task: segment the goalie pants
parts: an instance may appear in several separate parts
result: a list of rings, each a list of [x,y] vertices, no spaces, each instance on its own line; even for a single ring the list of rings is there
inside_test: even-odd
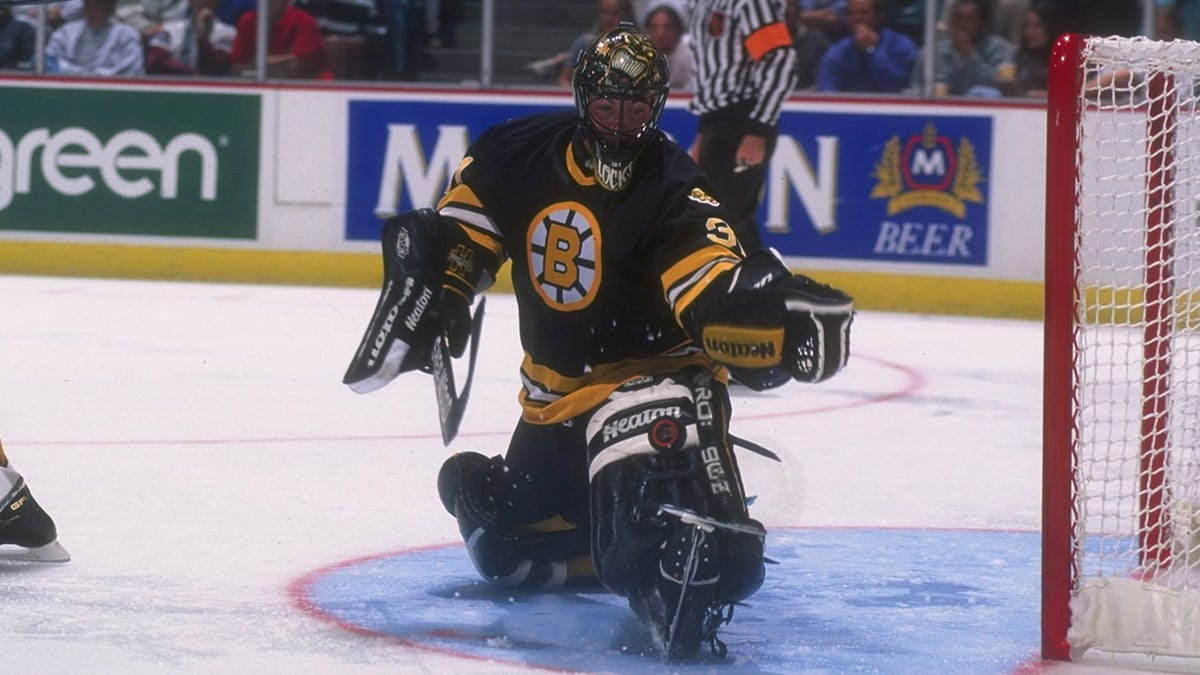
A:
[[[439,491],[446,508],[456,517],[470,557],[483,577],[504,586],[551,587],[598,574],[600,581],[613,591],[628,596],[644,585],[647,564],[656,560],[663,532],[661,507],[665,504],[711,519],[740,524],[749,523],[738,467],[727,434],[730,407],[726,387],[701,368],[669,377],[635,378],[621,387],[604,404],[566,424],[549,426],[519,422],[504,458],[463,452],[448,459],[439,476]],[[729,535],[730,546],[721,563],[739,569],[723,571],[735,600],[750,595],[762,581],[762,540],[743,542],[739,535]]]

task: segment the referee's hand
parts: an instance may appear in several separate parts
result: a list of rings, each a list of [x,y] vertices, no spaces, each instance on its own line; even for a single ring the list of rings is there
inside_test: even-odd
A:
[[[747,134],[741,139],[735,155],[734,173],[740,173],[762,164],[765,160],[766,138],[751,134]]]

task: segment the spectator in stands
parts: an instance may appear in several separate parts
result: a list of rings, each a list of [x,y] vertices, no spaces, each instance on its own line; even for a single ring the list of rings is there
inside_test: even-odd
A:
[[[917,56],[917,46],[907,35],[884,26],[881,0],[847,0],[847,20],[851,33],[831,46],[821,60],[816,85],[817,91],[834,92],[875,92],[898,93],[906,87]]]
[[[1040,98],[1046,96],[1050,55],[1055,40],[1062,31],[1062,18],[1054,8],[1042,5],[1034,5],[1027,10],[1022,25],[1022,36],[1015,56],[1016,70],[1016,77],[1005,93],[1016,96]]]
[[[235,27],[243,14],[257,7],[257,0],[218,0],[216,8],[217,19],[224,23]]]
[[[424,33],[423,44],[432,47],[442,47],[441,6],[440,0],[424,0],[423,15],[423,21]]]
[[[845,36],[848,30],[847,17],[847,0],[788,0],[789,8],[794,4],[797,24],[808,29],[818,31],[827,38],[830,44]]]
[[[1180,39],[1189,39],[1185,33],[1184,19],[1176,4],[1158,6],[1155,15],[1155,36],[1157,40],[1169,41]]]
[[[1116,35],[1131,37],[1141,34],[1142,18],[1142,3],[1128,0],[1076,0],[1075,4],[1079,7],[1079,16],[1084,18],[1082,32],[1093,35]]]
[[[815,86],[820,60],[833,42],[820,30],[808,26],[800,21],[800,8],[797,3],[789,2],[785,9],[785,18],[797,56],[795,68],[795,79],[793,87],[794,91],[812,91]]]
[[[1093,98],[1101,94],[1106,100],[1119,101],[1128,101],[1146,98],[1147,73],[1124,66],[1116,67],[1102,67],[1097,74],[1086,81],[1083,89],[1085,97]],[[1155,13],[1155,32],[1158,39],[1169,41],[1182,38],[1182,22],[1174,6],[1160,6]],[[1193,97],[1197,94],[1196,88],[1200,85],[1194,81],[1191,85]]]
[[[1092,35],[1105,36],[1115,35],[1129,37],[1140,35],[1142,28],[1143,9],[1141,0],[1037,0],[1038,3],[1052,6],[1058,9],[1066,22],[1066,31]]]
[[[116,0],[84,0],[82,18],[69,21],[52,33],[45,50],[47,72],[52,72],[102,76],[139,76],[145,74],[142,39],[137,30],[114,19]]]
[[[298,79],[332,79],[332,74],[327,64],[322,35],[316,21],[310,14],[292,6],[290,0],[268,0],[268,40],[267,75],[271,77]],[[251,10],[243,15],[238,24],[230,56],[234,72],[253,71],[256,52],[257,10]]]
[[[1179,25],[1176,34],[1179,38],[1194,41],[1200,40],[1200,0],[1158,0],[1158,7],[1160,14],[1156,14],[1156,20],[1160,15],[1162,10],[1170,10],[1174,13]],[[1164,33],[1158,29],[1158,23],[1156,22],[1155,38],[1160,40],[1173,39],[1163,37]]]
[[[189,15],[184,18],[167,22],[150,40],[146,53],[146,69],[148,73],[186,75],[194,74],[219,76],[230,74],[230,53],[237,29],[220,21],[215,14],[216,0],[189,0]]]
[[[83,0],[67,0],[63,2],[54,2],[45,4],[46,18],[46,23],[49,30],[53,31],[68,21],[83,17]],[[20,19],[36,27],[38,21],[39,5],[22,5],[15,8],[14,14]]]
[[[989,30],[990,4],[988,0],[954,0],[950,9],[946,36],[938,38],[934,45],[935,95],[965,95],[969,96],[994,97],[1001,95],[1000,87],[1015,76],[1014,45]],[[912,88],[919,92],[925,85],[922,58],[919,53],[909,80]]]
[[[15,17],[10,7],[0,5],[0,69],[29,69],[34,54],[36,35],[36,31],[32,25]]]
[[[296,0],[296,7],[312,15],[316,20],[323,36],[327,61],[336,80],[376,80],[384,77],[390,58],[389,50],[388,25],[386,18],[374,0]]]
[[[669,87],[673,91],[686,91],[692,88],[693,65],[690,38],[686,33],[687,19],[687,11],[681,2],[673,2],[669,0],[659,0],[651,3],[642,21],[643,30],[666,57],[670,73]]]
[[[413,80],[417,78],[418,66],[421,55],[421,44],[423,17],[418,6],[411,0],[379,0],[384,19],[387,25],[390,50],[388,79]]]
[[[577,62],[579,54],[595,35],[615,29],[621,21],[635,22],[634,12],[631,0],[597,0],[595,23],[590,30],[586,31],[575,38],[565,53],[559,75],[559,85],[566,87],[570,87],[572,83],[572,74]]]
[[[995,0],[993,12],[992,29],[996,34],[1015,45],[1019,45],[1022,38],[1024,20],[1026,11],[1032,6],[1030,0]]]
[[[884,25],[910,37],[918,47],[922,46],[924,41],[925,10],[926,0],[884,0],[881,6],[884,17]],[[938,4],[939,9],[943,8],[943,4],[940,0]]]
[[[118,0],[116,15],[117,20],[133,27],[142,35],[143,40],[147,40],[159,32],[165,23],[186,18],[189,6],[187,0]]]
[[[430,48],[453,47],[455,43],[455,27],[460,17],[461,8],[458,0],[424,0],[424,16],[423,23],[425,28],[424,45]]]

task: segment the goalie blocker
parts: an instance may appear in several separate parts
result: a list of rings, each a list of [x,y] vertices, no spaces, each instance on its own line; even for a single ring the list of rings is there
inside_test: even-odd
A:
[[[444,221],[433,209],[423,209],[391,217],[384,225],[382,236],[384,267],[383,287],[368,327],[342,380],[356,393],[369,393],[386,385],[402,373],[418,369],[433,375],[443,441],[447,446],[455,436],[467,403],[475,362],[485,302],[481,299],[472,318],[469,308],[475,293],[491,285],[491,277],[473,264],[473,256],[458,227]],[[468,343],[472,344],[467,375],[461,391],[456,391],[450,357],[463,355]]]
[[[758,250],[706,290],[685,313],[684,324],[693,338],[697,337],[709,357],[726,367],[736,381],[756,391],[776,387],[791,379],[811,383],[821,382],[832,377],[846,365],[850,354],[849,333],[854,314],[852,298],[844,292],[803,275],[793,274],[772,250]]]

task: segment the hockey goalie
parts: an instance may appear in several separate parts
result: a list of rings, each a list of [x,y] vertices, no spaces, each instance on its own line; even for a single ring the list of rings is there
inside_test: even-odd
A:
[[[495,584],[511,587],[554,587],[592,577],[628,601],[666,660],[693,659],[705,645],[724,655],[716,630],[764,582],[764,527],[750,516],[730,433],[729,379],[758,391],[794,380],[816,384],[833,376],[847,364],[853,308],[849,295],[789,271],[771,250],[743,252],[700,168],[657,127],[667,94],[667,62],[646,35],[626,24],[598,36],[582,53],[573,78],[575,109],[510,120],[485,131],[471,146],[437,207],[390,218],[383,231],[385,284],[374,315],[344,379],[357,392],[374,391],[406,371],[444,372],[448,353],[460,357],[479,331],[470,308],[508,260],[520,315],[522,414],[504,454],[462,452],[447,459],[437,479],[441,501],[457,523],[477,572]],[[454,405],[453,388],[439,396]]]

